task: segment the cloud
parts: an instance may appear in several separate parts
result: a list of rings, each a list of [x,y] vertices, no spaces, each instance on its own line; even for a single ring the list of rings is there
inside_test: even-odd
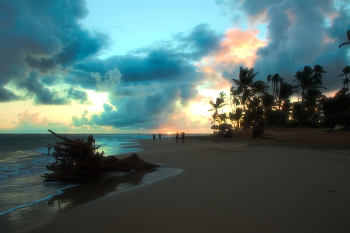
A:
[[[1,129],[2,132],[6,132],[31,133],[43,133],[47,132],[47,129],[60,130],[69,128],[68,127],[68,125],[58,121],[53,121],[49,119],[46,117],[40,118],[39,114],[38,112],[34,113],[30,113],[27,109],[25,111],[17,115],[18,117],[17,122],[15,122],[15,124],[14,128],[10,129]]]
[[[1,86],[0,87],[0,102],[9,102],[18,100],[23,99],[19,96],[18,96],[11,91]]]
[[[88,112],[86,109],[81,116],[80,118],[76,116],[73,116],[72,119],[72,124],[75,126],[80,127],[86,125],[91,125],[91,124],[88,118],[87,119]]]
[[[97,72],[95,73],[91,72],[91,77],[95,79],[96,87],[97,87],[97,91],[102,92],[107,92],[111,91],[112,93],[117,89],[117,85],[122,83],[122,76],[118,69],[116,68],[112,69],[114,70],[110,70],[102,77],[101,78],[101,74]]]
[[[175,133],[176,132],[195,133],[199,133],[208,132],[208,128],[209,130],[211,125],[207,117],[202,116],[198,119],[193,119],[193,116],[187,112],[182,110],[178,110],[180,111],[175,112],[169,116],[169,120],[165,123],[161,125],[158,127],[158,131],[164,132],[166,130],[167,132],[171,132]]]
[[[109,71],[117,68],[121,74],[125,83],[157,82],[182,81],[186,80],[190,81],[198,79],[200,75],[196,72],[196,68],[193,64],[193,61],[213,52],[220,46],[220,42],[222,35],[216,33],[212,30],[210,30],[208,25],[198,25],[187,33],[179,33],[174,36],[172,40],[167,42],[165,47],[163,44],[150,46],[134,50],[126,55],[113,56],[103,60],[94,58],[86,59],[82,62],[75,64],[73,73],[65,80],[69,83],[79,83],[83,85],[84,77],[90,82],[89,76],[90,72],[99,73],[103,76]],[[74,75],[77,75],[77,80],[74,80]]]
[[[86,92],[81,90],[78,90],[73,87],[70,87],[67,92],[67,100],[74,100],[78,102],[79,103],[84,103],[88,101],[88,96]]]
[[[86,134],[87,132],[92,133],[99,133],[103,132],[116,133],[109,127],[103,127],[81,124],[78,128],[73,125],[61,122],[58,120],[56,121],[52,120],[45,116],[41,116],[38,112],[32,112],[25,110],[17,115],[18,118],[12,122],[13,128],[0,128],[0,133],[40,133],[38,134],[48,133],[47,129],[50,129],[57,133],[63,134],[70,133],[77,133]],[[87,110],[82,116],[84,116],[88,114]],[[4,120],[0,119],[0,122]]]
[[[247,67],[252,67],[257,57],[256,52],[260,47],[264,46],[264,42],[256,38],[258,31],[256,30],[238,31],[240,30],[229,29],[231,30],[227,30],[225,38],[221,43],[220,49],[215,55],[215,63],[221,63],[225,64],[229,63],[234,64],[239,64],[244,63]]]
[[[104,60],[93,58],[87,59],[75,65],[71,74],[66,77],[65,82],[86,88],[90,88],[95,91],[108,93],[110,102],[104,104],[104,109],[101,113],[91,115],[87,121],[87,116],[74,116],[73,121],[75,126],[87,125],[112,126],[116,128],[136,128],[151,129],[159,126],[168,120],[170,115],[180,106],[185,106],[198,95],[196,87],[200,83],[206,80],[203,72],[198,72],[198,67],[193,63],[198,59],[213,52],[220,47],[222,36],[209,29],[208,25],[198,25],[187,33],[178,33],[167,43],[168,47],[163,47],[163,44],[137,49],[126,55],[113,56]]]
[[[17,83],[17,87],[20,88],[25,89],[27,93],[26,98],[32,98],[36,104],[49,105],[59,105],[70,104],[72,99],[80,103],[84,103],[88,101],[88,96],[86,92],[82,90],[77,89],[72,86],[68,88],[59,91],[51,90],[44,85],[40,80],[41,76],[37,70],[32,70],[27,78],[24,79]],[[47,79],[45,82],[48,83]]]
[[[261,15],[259,24],[266,24],[266,45],[260,48],[256,52],[257,57],[253,65],[258,73],[257,79],[265,80],[268,74],[278,73],[288,82],[292,82],[294,75],[298,70],[302,70],[305,65],[313,66],[317,64],[322,65],[327,73],[323,75],[324,85],[328,88],[327,92],[333,90],[340,89],[342,81],[335,78],[341,73],[341,69],[350,63],[347,49],[338,49],[339,44],[346,40],[345,33],[350,27],[350,10],[345,1],[330,1],[324,0],[320,1],[314,0],[309,1],[295,0],[270,0],[266,1],[250,0],[241,1],[237,0],[221,0],[216,3],[231,11],[232,15],[237,14],[237,8],[249,21],[256,20],[257,15]],[[226,74],[233,71],[226,68]]]
[[[52,92],[41,83],[40,83],[39,79],[40,75],[38,71],[34,70],[32,71],[31,71],[28,77],[20,82],[18,86],[27,89],[29,95],[33,95],[35,103],[40,104],[54,105],[58,105],[67,104],[68,102],[65,98],[59,97],[59,93],[54,91]]]
[[[291,82],[296,71],[300,70],[306,65],[321,64],[327,72],[324,76],[325,84],[330,90],[342,87],[341,80],[335,79],[349,62],[347,47],[338,50],[338,45],[346,40],[345,32],[350,28],[350,11],[338,1],[336,6],[333,1],[269,0],[265,1],[253,0],[215,0],[227,12],[231,12],[237,24],[242,20],[255,21],[248,28],[247,23],[220,33],[204,24],[197,25],[188,31],[175,34],[171,39],[131,51],[127,54],[112,56],[103,60],[97,57],[109,44],[108,36],[97,32],[88,31],[78,22],[88,14],[85,1],[81,0],[70,2],[63,0],[52,1],[36,0],[30,2],[22,0],[14,0],[0,4],[1,29],[0,62],[0,102],[7,102],[26,98],[34,100],[35,104],[58,105],[77,103],[83,104],[88,102],[87,92],[107,93],[109,100],[103,106],[103,110],[98,113],[85,112],[81,115],[72,117],[73,124],[77,127],[93,127],[97,126],[121,128],[138,128],[149,129],[162,126],[182,108],[198,97],[197,86],[204,85],[217,89],[231,85],[226,81],[238,76],[238,66],[253,67],[259,74],[256,78],[264,80],[268,74],[279,73],[286,81]],[[262,40],[256,25],[260,28],[266,27],[266,39]]]
[[[179,33],[173,37],[177,42],[181,44],[176,48],[176,51],[183,51],[190,58],[194,60],[198,60],[204,56],[209,54],[218,49],[220,45],[220,41],[222,40],[223,35],[219,34],[212,30],[205,24],[201,24],[194,27],[192,31],[188,35],[184,35],[184,33]]]
[[[52,1],[34,0],[29,2],[22,0],[0,2],[1,28],[0,65],[0,83],[1,97],[0,101],[9,101],[19,99],[5,89],[3,88],[11,82],[13,85],[20,84],[22,89],[25,84],[30,93],[34,93],[36,103],[53,104],[62,104],[67,103],[63,100],[52,96],[54,95],[44,85],[53,85],[53,78],[46,78],[40,85],[39,80],[43,79],[39,76],[34,80],[31,73],[34,69],[40,71],[40,75],[47,73],[59,66],[64,67],[68,67],[91,56],[95,56],[109,44],[107,35],[96,32],[90,32],[83,28],[79,21],[87,16],[88,12],[85,1],[81,0],[70,2],[64,0]],[[27,80],[31,80],[40,86],[35,87]]]
[[[80,117],[73,116],[73,123],[75,126],[86,125],[111,126],[118,128],[139,128],[148,129],[158,127],[163,122],[167,120],[167,116],[173,112],[175,107],[175,103],[179,96],[179,90],[172,85],[162,84],[157,84],[153,83],[148,85],[138,87],[137,90],[142,93],[146,93],[146,95],[125,96],[111,99],[110,104],[104,103],[103,106],[104,111],[99,114],[93,114],[87,122],[86,115]]]

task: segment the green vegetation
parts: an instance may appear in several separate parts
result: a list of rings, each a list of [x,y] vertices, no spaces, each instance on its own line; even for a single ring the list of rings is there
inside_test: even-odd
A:
[[[342,81],[343,86],[334,97],[327,97],[323,95],[321,89],[327,89],[323,85],[323,74],[326,73],[321,65],[315,65],[314,67],[306,66],[294,75],[297,86],[283,81],[285,80],[277,73],[273,75],[268,75],[265,82],[261,80],[254,81],[258,74],[254,68],[246,68],[240,67],[239,75],[237,79],[232,79],[234,85],[230,88],[229,104],[231,107],[231,111],[227,113],[222,110],[227,103],[226,93],[222,91],[216,99],[215,103],[210,101],[212,108],[208,111],[214,111],[212,124],[218,123],[220,129],[230,122],[232,126],[237,128],[246,127],[263,126],[296,127],[302,125],[314,127],[323,127],[327,122],[328,117],[335,113],[345,111],[350,111],[350,97],[348,85],[349,81],[347,75],[350,74],[350,67],[346,66],[342,71],[341,76],[346,76]],[[291,102],[291,96],[297,92],[298,94],[298,102]]]

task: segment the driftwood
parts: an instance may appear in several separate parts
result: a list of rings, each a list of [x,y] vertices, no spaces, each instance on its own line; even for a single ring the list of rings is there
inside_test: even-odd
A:
[[[159,167],[159,165],[146,162],[139,158],[139,156],[135,153],[124,159],[119,159],[113,156],[104,157],[104,152],[100,153],[96,150],[101,146],[95,146],[95,140],[92,135],[91,135],[86,138],[72,140],[68,138],[57,134],[51,130],[47,130],[55,136],[63,140],[63,142],[56,141],[55,145],[48,145],[48,155],[56,158],[56,162],[47,164],[46,167],[52,173],[46,173],[41,177],[45,177],[45,181],[92,181],[97,179],[103,171],[128,171],[135,170],[140,171]],[[51,148],[55,151],[50,154]]]

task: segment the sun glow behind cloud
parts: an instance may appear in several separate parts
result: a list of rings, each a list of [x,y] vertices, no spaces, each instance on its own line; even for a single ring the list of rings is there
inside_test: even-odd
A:
[[[71,126],[72,116],[81,115],[82,112],[87,111],[89,115],[97,113],[103,110],[103,103],[108,103],[108,98],[107,93],[99,93],[92,91],[87,91],[89,98],[89,103],[77,105],[78,104],[73,103],[69,105],[62,105],[58,107],[54,105],[37,105],[29,101],[20,101],[5,103],[0,103],[0,109],[7,109],[7,111],[2,112],[0,116],[0,129],[4,130],[17,129],[29,130],[32,127],[52,127],[56,126],[67,132],[70,130],[72,132],[80,130]],[[22,128],[26,125],[26,129]]]
[[[256,54],[257,49],[264,46],[266,44],[257,38],[258,30],[253,30],[241,31],[234,29],[229,29],[226,33],[226,38],[222,41],[221,45],[222,47],[220,51],[215,55],[215,62],[218,63],[225,63],[223,64],[232,63],[237,64],[241,63],[248,67],[252,67],[257,57]]]
[[[0,110],[0,129],[19,129],[22,124],[35,126],[38,119],[50,125],[61,123],[63,128],[81,131],[85,129],[135,132],[148,132],[162,125],[164,129],[174,123],[173,131],[183,127],[207,127],[210,107],[209,100],[215,101],[220,91],[225,91],[229,99],[229,91],[233,83],[231,79],[238,77],[239,67],[254,67],[259,74],[255,80],[265,80],[268,74],[278,73],[290,84],[294,79],[293,75],[305,65],[313,66],[317,63],[325,67],[324,82],[330,93],[342,86],[341,79],[333,80],[349,62],[348,49],[338,49],[339,44],[345,41],[347,27],[343,22],[349,22],[349,6],[343,1],[311,1],[306,3],[299,1],[234,1],[230,0],[216,1],[198,1],[188,9],[186,1],[177,2],[176,11],[160,0],[144,6],[135,8],[118,3],[117,9],[125,10],[109,25],[114,10],[108,11],[106,5],[93,1],[72,1],[57,0],[55,4],[48,4],[37,7],[21,0],[5,2],[9,7],[16,10],[5,15],[10,23],[3,30],[2,62],[0,66]],[[138,18],[130,17],[130,12],[152,15],[141,26],[136,23]],[[156,28],[159,33],[148,33],[151,37],[140,36]],[[20,116],[28,116],[26,122],[19,120]],[[229,104],[223,112],[230,112]],[[155,20],[154,15],[165,20]],[[58,20],[65,14],[65,21]],[[61,34],[60,30],[70,32]],[[217,14],[220,10],[226,14]],[[158,15],[160,8],[163,15]],[[39,14],[32,14],[33,10]],[[24,28],[34,29],[29,31]]]
[[[256,51],[261,47],[265,46],[266,43],[256,37],[260,31],[256,30],[250,30],[242,31],[234,29],[227,30],[225,38],[222,40],[220,48],[211,56],[204,57],[200,62],[196,64],[198,71],[205,74],[206,80],[201,85],[197,86],[198,94],[198,98],[192,103],[190,112],[193,116],[205,118],[207,122],[211,117],[212,112],[207,111],[212,108],[209,103],[210,100],[215,101],[218,96],[219,92],[224,91],[226,94],[226,106],[220,111],[225,112],[231,111],[229,101],[229,91],[233,83],[222,76],[222,67],[231,67],[238,68],[238,66],[252,67],[257,58]]]
[[[108,93],[102,92],[101,93],[93,91],[88,90],[87,92],[89,97],[89,101],[93,103],[93,106],[89,107],[89,111],[96,113],[103,110],[103,104],[109,102]]]
[[[256,50],[265,44],[261,40],[257,39],[258,30],[242,31],[230,29],[226,33],[217,51],[213,51],[210,56],[203,57],[197,64],[197,72],[204,74],[205,78],[197,87],[198,94],[196,98],[190,100],[187,106],[177,106],[177,111],[170,115],[168,122],[159,127],[159,132],[174,132],[179,130],[184,126],[183,131],[200,132],[210,132],[210,116],[212,112],[207,111],[211,108],[209,101],[217,98],[219,92],[224,91],[229,97],[229,90],[232,85],[231,81],[222,77],[222,67],[225,66],[251,65],[256,59]],[[51,105],[39,105],[31,104],[27,101],[19,101],[15,109],[22,109],[20,116],[18,111],[11,113],[3,114],[2,119],[12,119],[12,121],[6,120],[0,120],[0,128],[5,129],[18,128],[24,125],[43,126],[48,127],[52,125],[61,125],[62,129],[72,129],[78,131],[78,128],[72,125],[72,116],[78,116],[90,118],[94,114],[99,114],[104,111],[104,104],[110,104],[111,91],[115,90],[118,85],[122,84],[122,75],[116,67],[115,69],[108,72],[108,77],[103,77],[108,81],[100,82],[102,76],[98,73],[91,73],[91,77],[95,79],[98,87],[96,91],[90,90],[85,90],[89,100],[83,104],[72,103],[71,105],[63,105],[58,108]],[[84,125],[85,129],[94,130],[94,125]],[[33,116],[26,119],[26,122],[22,122],[24,116]],[[111,128],[100,128],[100,130],[115,130]],[[224,109],[225,112],[229,112],[228,105]],[[61,85],[60,88],[66,87],[66,85]],[[38,125],[38,121],[42,122]]]

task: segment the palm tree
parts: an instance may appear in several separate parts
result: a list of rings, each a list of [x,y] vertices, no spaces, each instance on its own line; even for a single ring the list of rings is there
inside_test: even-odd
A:
[[[219,116],[217,112],[215,112],[211,115],[212,119],[212,122],[210,123],[215,125],[216,120],[217,121],[220,122],[218,121],[219,117],[218,119]]]
[[[220,118],[218,113],[218,109],[219,109],[226,105],[224,102],[224,100],[226,97],[226,93],[223,91],[219,93],[219,97],[217,98],[215,104],[211,99],[209,102],[212,108],[207,111],[213,111],[215,112],[211,115],[213,120],[211,123],[215,125],[215,122],[218,121],[220,122]]]
[[[298,102],[299,102],[300,88],[300,80],[299,82],[300,79],[296,76],[298,73],[295,75],[293,76],[297,79],[295,79],[291,82],[298,81],[298,83],[296,87],[298,88]]]
[[[259,96],[260,93],[264,94],[266,92],[267,86],[264,81],[259,80],[251,84],[251,86],[253,93],[258,93],[258,98],[260,98],[260,94]]]
[[[233,112],[232,104],[235,104],[235,106],[239,105],[240,103],[239,95],[237,93],[237,89],[236,91],[233,85],[230,90],[230,100],[231,108],[231,112]]]
[[[292,96],[295,91],[293,86],[292,85],[285,82],[282,82],[280,88],[280,95],[279,97],[281,101],[284,101],[288,99]]]
[[[283,118],[282,116],[284,115],[283,110],[283,108],[281,108],[282,104],[283,101],[284,105],[294,93],[295,92],[294,87],[292,85],[285,82],[284,83],[282,78],[281,80],[282,80],[280,84],[279,102],[279,103],[281,111],[281,124],[279,125],[283,125]]]
[[[255,77],[258,73],[254,73],[255,68],[243,68],[241,65],[240,69],[239,78],[237,79],[232,79],[234,83],[237,87],[237,93],[238,95],[242,94],[241,101],[241,102],[245,107],[247,104],[247,103],[252,95],[251,90],[250,88],[253,82]],[[248,115],[246,111],[247,121],[247,125],[249,125]]]
[[[302,119],[304,108],[305,108],[304,103],[305,98],[309,89],[313,89],[326,88],[321,85],[323,85],[322,74],[322,73],[326,73],[323,68],[323,67],[319,65],[315,65],[313,70],[310,66],[305,66],[303,70],[304,71],[298,71],[295,76],[298,81],[301,90],[302,102],[301,107],[302,105],[301,114],[301,124],[303,124],[303,119]]]
[[[240,68],[239,79],[232,79],[232,80],[237,87],[237,93],[238,95],[242,94],[242,103],[244,106],[249,98],[250,98],[251,94],[250,87],[255,77],[258,73],[254,73],[254,68],[244,68],[241,66]]]
[[[343,83],[344,87],[344,89],[346,84],[348,89],[348,84],[350,80],[346,77],[348,76],[346,75],[350,74],[350,66],[347,66],[343,69],[342,70],[343,74],[342,74],[337,77],[344,76],[345,74],[346,78],[344,80],[343,78]]]
[[[232,124],[233,123],[236,121],[237,123],[237,129],[239,126],[239,122],[242,117],[242,114],[243,110],[241,108],[237,108],[235,113],[230,112],[229,114],[229,118]]]
[[[317,118],[320,116],[320,111],[317,111],[318,102],[320,102],[320,101],[323,96],[321,91],[317,89],[312,88],[310,89],[309,89],[305,97],[305,104],[307,108],[308,118],[314,122],[312,123],[316,123]]]
[[[214,123],[215,126],[215,120],[218,117],[218,109],[222,108],[224,105],[223,100],[220,98],[216,98],[216,102],[214,103],[211,99],[209,102],[212,108],[212,109],[207,110],[210,111],[214,111],[214,115],[213,113],[212,117],[214,120],[212,123]]]
[[[219,94],[219,98],[221,99],[222,103],[224,103],[226,97],[226,93],[223,91],[222,90]],[[220,108],[221,108],[227,104],[222,104]],[[223,110],[222,108],[222,112],[223,114]]]
[[[350,81],[348,78],[344,78],[346,79],[342,79],[342,81],[345,89],[345,85],[347,90],[348,90],[347,93],[349,93],[349,90],[348,85]]]
[[[349,29],[346,33],[347,35],[348,41],[343,43],[339,45],[339,50],[341,46],[348,44],[350,44],[350,31]]]
[[[268,113],[270,108],[275,105],[274,96],[270,94],[266,93],[265,93],[263,97],[263,101],[262,101],[265,111],[265,126],[267,126],[268,117]]]
[[[254,126],[257,126],[258,121],[259,123],[259,118],[258,114],[263,112],[264,111],[259,111],[259,108],[260,102],[259,98],[255,97],[253,97],[249,102],[248,107],[250,110],[251,115],[254,117]]]
[[[277,99],[279,95],[279,85],[281,81],[282,77],[280,77],[278,73],[277,73],[273,75],[271,79],[272,84],[273,88],[273,94],[275,97]]]
[[[223,102],[226,97],[227,97],[225,91],[221,91],[219,94],[219,98],[223,100]]]
[[[221,113],[223,114],[219,114],[218,116],[220,123],[225,123],[226,125],[227,121],[227,117],[228,118],[226,113]]]
[[[272,76],[270,73],[267,77],[267,84],[266,82],[267,86],[267,92],[268,94],[269,84],[268,86],[269,82],[270,81],[271,81]]]

